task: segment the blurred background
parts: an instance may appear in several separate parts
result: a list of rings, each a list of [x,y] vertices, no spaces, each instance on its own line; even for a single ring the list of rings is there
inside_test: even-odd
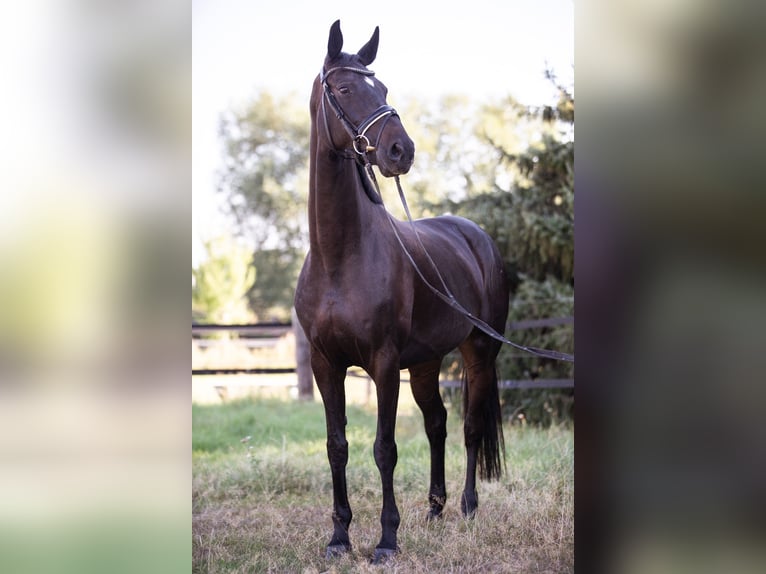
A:
[[[2,100],[0,224],[0,569],[4,572],[167,572],[190,567],[190,414],[188,400],[188,347],[177,337],[189,322],[181,304],[180,273],[188,253],[190,166],[190,14],[187,2],[34,1],[0,7],[0,50],[4,73]]]
[[[577,20],[578,121],[576,269],[578,273],[577,336],[576,560],[590,571],[655,572],[757,572],[766,565],[763,541],[766,500],[766,435],[760,411],[766,397],[762,324],[766,310],[763,253],[766,205],[762,134],[766,125],[766,60],[763,2],[579,2]]]
[[[416,169],[404,182],[418,214],[482,211],[514,249],[543,245],[544,236],[513,238],[520,212],[539,216],[537,197],[564,204],[574,196],[523,191],[542,188],[538,168],[557,148],[573,154],[574,133],[565,110],[574,103],[572,53],[559,60],[550,51],[571,29],[572,2],[474,4],[456,16],[443,6],[418,15],[415,4],[390,6],[378,16],[328,4],[321,18],[300,2],[258,6],[233,22],[225,1],[187,3],[70,0],[53,4],[36,0],[0,8],[0,52],[4,69],[0,235],[0,570],[17,572],[181,571],[191,563],[188,350],[188,316],[181,306],[181,258],[188,256],[188,222],[192,215],[192,270],[203,267],[220,235],[246,250],[256,271],[244,294],[248,321],[281,318],[279,287],[266,288],[263,269],[276,248],[300,249],[301,220],[282,225],[285,215],[255,210],[245,191],[301,195],[300,149],[277,155],[261,189],[238,184],[249,179],[235,159],[250,146],[238,125],[281,125],[291,137],[305,129],[306,91],[320,64],[330,23],[340,16],[348,46],[358,48],[380,24],[381,48],[373,68],[391,89],[391,100],[418,144]],[[579,129],[576,264],[579,273],[576,474],[577,561],[588,571],[637,572],[762,572],[766,468],[763,425],[764,205],[763,143],[766,93],[764,6],[755,0],[690,2],[589,1],[576,4]],[[566,246],[558,246],[552,272],[531,254],[521,253],[533,271],[519,269],[518,297],[559,274],[548,290],[565,301],[575,273],[566,266]],[[222,44],[250,59],[234,68],[204,62]],[[224,86],[223,76],[239,76],[248,82],[207,96],[198,83]],[[252,289],[274,292],[267,307],[249,304]],[[488,191],[513,203],[493,209],[479,200]],[[256,242],[269,225],[275,227],[274,244]],[[247,44],[259,35],[270,39],[265,48]],[[428,147],[453,155],[428,159]],[[278,260],[289,272],[294,256]],[[297,111],[270,117],[270,109]],[[297,20],[311,21],[300,34]],[[276,59],[282,66],[257,68]]]

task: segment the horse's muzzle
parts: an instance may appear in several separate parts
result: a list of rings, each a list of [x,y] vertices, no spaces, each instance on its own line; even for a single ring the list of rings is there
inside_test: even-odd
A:
[[[408,136],[404,134],[397,138],[392,138],[393,141],[387,141],[376,151],[377,155],[378,165],[382,175],[389,177],[406,174],[413,165],[415,149],[414,144]]]

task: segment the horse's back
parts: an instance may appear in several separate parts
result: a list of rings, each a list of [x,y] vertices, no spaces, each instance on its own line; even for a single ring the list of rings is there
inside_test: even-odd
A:
[[[490,236],[473,221],[453,215],[446,215],[437,217],[417,220],[415,224],[424,245],[433,259],[441,259],[439,264],[447,268],[454,268],[453,272],[462,275],[463,279],[472,281],[487,295],[496,291],[502,291],[507,299],[507,285],[503,260],[496,245]],[[417,243],[412,249],[414,254],[421,251]]]
[[[442,278],[460,304],[472,313],[499,330],[504,330],[508,307],[508,286],[503,260],[493,240],[477,225],[471,221],[457,216],[442,216],[434,218],[421,219],[415,222],[419,237],[438,270],[438,275],[411,230],[406,235],[406,245],[422,273],[433,288],[443,292]],[[425,347],[437,350],[434,354],[442,354],[457,346],[473,329],[473,325],[454,308],[434,294],[431,288],[416,278],[410,337],[411,351]]]

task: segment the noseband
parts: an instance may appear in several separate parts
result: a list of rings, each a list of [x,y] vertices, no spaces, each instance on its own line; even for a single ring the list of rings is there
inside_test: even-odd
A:
[[[324,101],[328,102],[343,126],[352,139],[352,146],[357,155],[363,157],[376,149],[386,124],[391,117],[399,115],[392,106],[385,104],[379,107],[357,126],[348,118],[332,92],[327,82],[328,76],[335,71],[346,70],[366,76],[373,76],[374,72],[364,69],[345,66],[339,66],[326,71],[323,69],[320,73],[320,78],[324,91],[324,97],[322,101],[322,106],[326,131],[329,140],[333,148],[337,149],[332,137],[327,120],[327,116]],[[379,130],[375,145],[371,145],[369,139],[366,135],[367,130],[382,118],[386,118]]]

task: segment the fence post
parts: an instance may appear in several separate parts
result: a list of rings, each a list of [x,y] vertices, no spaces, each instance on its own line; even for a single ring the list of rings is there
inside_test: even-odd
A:
[[[299,400],[310,401],[314,401],[314,393],[313,376],[310,363],[310,353],[309,344],[305,334],[298,320],[294,307],[292,310],[292,322],[295,339],[296,365],[296,370],[298,382],[298,396]]]

